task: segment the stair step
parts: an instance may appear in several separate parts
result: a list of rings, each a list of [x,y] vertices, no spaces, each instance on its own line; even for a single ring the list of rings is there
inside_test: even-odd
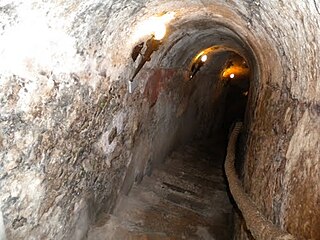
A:
[[[218,232],[221,234],[227,235],[226,229],[228,229],[228,216],[224,215],[220,215],[220,218],[215,220],[213,218],[209,218],[180,206],[166,201],[151,193],[141,192],[140,197],[137,195],[123,196],[119,204],[115,210],[114,213],[118,218],[127,220],[134,223],[134,224],[156,232],[165,232],[170,237],[174,236],[186,237],[186,239],[200,239],[197,233],[198,227],[208,229],[213,233]]]
[[[223,208],[219,209],[218,208],[219,204],[212,204],[213,202],[217,202],[214,197],[218,197],[218,194],[207,199],[205,199],[198,197],[194,194],[191,194],[175,187],[171,187],[170,185],[162,184],[154,179],[149,177],[145,176],[141,184],[137,185],[139,186],[134,185],[132,189],[132,193],[130,191],[130,196],[133,194],[138,194],[139,188],[145,192],[151,192],[156,195],[164,199],[169,202],[180,205],[182,207],[189,209],[202,215],[208,217],[212,216],[212,209],[218,209],[218,211],[223,213],[225,212],[229,213],[231,209],[225,207],[228,205],[223,204]],[[221,193],[224,194],[224,192]]]
[[[232,239],[233,225],[232,214],[232,206],[229,200],[223,168],[225,150],[223,141],[209,142],[195,142],[188,146],[183,146],[168,157],[163,165],[154,168],[151,177],[145,176],[139,185],[134,185],[127,196],[120,196],[112,215],[108,214],[102,214],[90,229],[87,240],[211,240],[225,240]]]
[[[180,161],[183,160],[183,162],[190,163],[195,166],[195,159],[197,163],[199,163],[205,165],[215,166],[216,167],[221,168],[222,164],[223,164],[226,152],[225,144],[220,142],[216,143],[215,142],[203,144],[201,142],[196,144],[184,146],[180,148],[176,151],[171,154],[166,160],[167,162],[171,161],[176,160]]]
[[[229,222],[231,216],[230,209],[222,208],[219,206],[212,204],[212,202],[204,203],[199,199],[196,200],[191,198],[186,198],[182,195],[169,194],[165,195],[161,193],[160,194],[152,190],[143,188],[135,185],[131,190],[129,197],[141,202],[145,203],[148,205],[152,205],[155,203],[164,206],[169,209],[175,209],[177,208],[185,211],[185,212],[189,211],[197,215],[205,218],[211,223],[219,223],[227,225],[231,222]]]
[[[166,233],[150,231],[135,224],[127,220],[124,220],[113,215],[108,215],[108,213],[105,217],[105,222],[102,224],[98,222],[93,226],[89,229],[87,240],[117,240],[121,239],[126,240],[172,240],[177,238],[169,237],[165,234]]]
[[[179,172],[183,172],[187,173],[191,175],[201,176],[209,180],[211,179],[215,180],[217,176],[223,176],[224,174],[223,167],[224,153],[222,157],[215,156],[217,157],[203,156],[191,156],[185,153],[181,152],[174,152],[165,160],[164,164],[159,167],[167,167],[168,169],[173,168]],[[221,161],[217,161],[220,157]]]
[[[183,191],[187,194],[194,195],[198,197],[205,200],[209,200],[217,195],[218,195],[228,202],[227,188],[225,184],[222,179],[218,182],[214,182],[202,179],[197,177],[181,174],[174,174],[174,172],[164,171],[161,169],[154,169],[151,178],[154,178],[158,183],[159,181],[162,185],[166,185],[172,189],[176,188],[177,192],[178,190]]]
[[[143,226],[153,231],[160,232],[165,232],[168,236],[177,235],[180,233],[189,235],[194,233],[196,228],[197,224],[201,226],[208,226],[209,224],[204,217],[199,217],[195,214],[189,212],[169,205],[163,205],[160,203],[154,203],[151,205],[135,200],[132,198],[122,198],[122,199],[119,205],[119,211],[115,211],[116,216],[123,219],[127,219],[133,222],[137,225]]]
[[[175,176],[194,183],[204,184],[214,189],[218,185],[224,187],[220,190],[225,190],[226,183],[224,174],[221,169],[211,168],[207,167],[205,170],[201,170],[200,171],[198,167],[188,167],[185,165],[181,164],[181,166],[179,166],[172,164],[165,164],[156,168],[156,169],[167,173],[173,176]]]

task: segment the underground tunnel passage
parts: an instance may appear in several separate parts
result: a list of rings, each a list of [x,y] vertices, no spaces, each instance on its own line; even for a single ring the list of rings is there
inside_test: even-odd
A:
[[[297,2],[267,1],[156,1],[100,1],[16,1],[6,0],[0,2],[0,157],[0,239],[195,239],[320,239],[318,228],[320,221],[320,183],[319,65],[320,16],[318,2],[311,0]],[[243,121],[241,132],[237,123],[233,129],[234,121]],[[232,171],[233,165],[237,166],[235,175]],[[240,132],[236,146],[236,135]]]

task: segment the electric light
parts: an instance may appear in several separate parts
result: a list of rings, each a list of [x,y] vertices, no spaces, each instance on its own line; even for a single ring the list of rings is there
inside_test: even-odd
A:
[[[164,38],[166,34],[166,26],[164,24],[160,24],[162,25],[157,26],[157,28],[154,33],[154,39],[156,40],[160,40]]]
[[[206,56],[208,55],[203,55],[201,58],[202,63],[203,62],[206,62],[208,57]]]
[[[235,76],[236,75],[232,73],[231,75],[230,73],[230,77],[232,80]]]
[[[162,43],[161,40],[165,37],[166,33],[166,24],[174,18],[175,13],[171,12],[158,17],[152,17],[148,20],[140,24],[135,34],[135,38],[140,40],[141,37],[149,35],[149,38],[145,43],[143,42],[135,46],[131,54],[133,60],[134,62],[141,53],[141,57],[142,56],[138,65],[132,77],[129,81],[129,92],[132,93],[134,88],[133,80],[137,75],[143,67],[145,63],[151,60],[151,56],[153,52],[157,51]],[[141,51],[146,44],[146,50],[142,53]]]
[[[139,24],[137,29],[136,30],[135,35],[135,39],[139,39],[144,36],[151,35],[153,35],[155,40],[161,40],[165,37],[166,33],[166,26],[170,21],[174,19],[175,12],[170,12],[161,16],[157,16],[157,17],[154,16],[143,22]]]

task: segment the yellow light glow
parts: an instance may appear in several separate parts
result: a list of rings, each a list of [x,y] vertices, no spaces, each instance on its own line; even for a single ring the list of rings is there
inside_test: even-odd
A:
[[[199,53],[199,55],[198,53],[194,59],[196,60],[200,58],[205,52],[203,51]]]
[[[230,78],[232,78],[232,80],[235,76],[236,75],[232,73],[231,75],[230,73]]]
[[[156,40],[160,40],[164,38],[166,34],[166,26],[163,24],[162,24],[158,26],[154,33],[154,39]]]
[[[201,58],[202,63],[203,62],[206,62],[208,57],[207,55],[203,55]]]
[[[249,75],[249,68],[244,67],[241,65],[235,65],[237,66],[233,66],[228,68],[223,71],[222,76],[222,77],[226,78],[230,78],[230,75],[233,74],[234,74],[234,78],[235,76],[239,77],[247,75]]]
[[[135,39],[139,39],[144,36],[151,35],[153,35],[155,40],[160,40],[164,38],[166,34],[166,26],[170,21],[174,19],[175,12],[170,12],[160,16],[156,17],[152,17],[145,21],[140,24],[136,30],[135,37]]]

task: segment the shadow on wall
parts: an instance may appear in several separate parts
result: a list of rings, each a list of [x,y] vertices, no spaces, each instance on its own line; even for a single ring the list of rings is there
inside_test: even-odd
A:
[[[170,152],[178,146],[186,143],[192,140],[203,126],[209,126],[211,117],[202,117],[201,113],[211,113],[213,106],[212,95],[215,85],[211,78],[205,78],[195,81],[189,81],[188,75],[185,71],[177,69],[151,69],[148,71],[142,71],[139,76],[146,81],[140,92],[135,90],[136,95],[143,93],[143,100],[140,106],[137,106],[139,114],[142,118],[139,127],[138,133],[135,140],[130,163],[121,192],[127,194],[134,182],[140,182],[144,175],[149,174],[154,166],[160,164]]]

